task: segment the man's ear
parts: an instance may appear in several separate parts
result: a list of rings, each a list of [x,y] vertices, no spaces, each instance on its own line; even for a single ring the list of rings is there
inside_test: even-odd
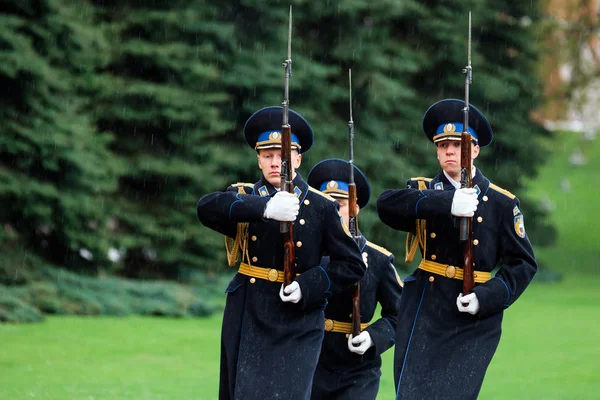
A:
[[[360,207],[357,203],[356,205],[356,215],[358,215],[360,211]]]
[[[476,146],[472,146],[472,158],[473,160],[476,159],[479,154],[480,150],[480,146],[478,145],[474,145]]]

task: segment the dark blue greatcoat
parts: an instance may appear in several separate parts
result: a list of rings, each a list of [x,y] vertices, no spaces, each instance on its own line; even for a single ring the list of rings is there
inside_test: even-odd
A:
[[[369,332],[374,344],[363,356],[348,351],[346,334],[337,332],[325,332],[321,353],[315,374],[312,397],[313,400],[354,399],[375,399],[378,392],[381,373],[381,354],[394,345],[399,302],[402,289],[400,280],[393,265],[394,258],[393,254],[381,247],[369,242],[361,235],[359,246],[362,252],[366,253],[368,266],[366,274],[360,281],[360,295],[361,323],[372,321],[378,303],[381,303],[381,317],[364,329]],[[350,288],[330,299],[325,311],[325,318],[350,323],[352,319],[352,300],[354,289]],[[329,261],[328,257],[324,257],[322,265],[326,265]]]
[[[462,281],[431,273],[418,269],[404,280],[403,294],[401,299],[395,351],[395,380],[398,399],[427,399],[464,400],[477,398],[488,366],[500,340],[503,311],[521,295],[536,273],[537,266],[531,245],[525,232],[518,199],[508,192],[492,184],[478,169],[472,183],[479,191],[479,204],[473,220],[473,258],[476,271],[491,271],[496,267],[500,267],[494,278],[473,288],[481,305],[478,315],[457,312],[456,298],[462,291]],[[380,219],[392,228],[415,233],[415,219],[426,219],[426,245],[424,258],[443,264],[462,266],[462,247],[459,243],[458,219],[451,216],[451,206],[455,189],[442,172],[428,183],[429,190],[419,190],[415,179],[409,181],[406,189],[386,190],[378,200],[377,206]]]
[[[227,288],[227,300],[223,319],[221,349],[220,399],[309,399],[313,377],[320,351],[324,326],[324,309],[328,297],[349,287],[362,278],[366,270],[357,245],[343,227],[337,204],[334,200],[309,187],[298,173],[293,182],[301,205],[298,217],[293,225],[298,278],[303,297],[298,304],[282,302],[279,297],[280,283],[250,277],[237,273]],[[235,238],[238,222],[248,222],[248,258],[253,266],[283,270],[283,235],[279,232],[280,222],[262,219],[266,203],[277,192],[263,177],[258,183],[244,187],[247,194],[238,193],[239,185],[232,186],[225,191],[206,195],[199,200],[197,207],[198,218],[204,225],[225,235]],[[325,269],[319,265],[324,253],[331,255],[331,262]]]

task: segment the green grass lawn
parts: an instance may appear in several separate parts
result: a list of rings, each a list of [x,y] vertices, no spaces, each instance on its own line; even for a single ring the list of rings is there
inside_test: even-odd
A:
[[[0,399],[89,400],[123,399],[134,400],[216,399],[218,386],[220,315],[205,319],[111,318],[52,317],[43,323],[28,325],[0,325]],[[505,314],[504,333],[498,350],[486,377],[480,399],[597,399],[600,392],[600,377],[597,368],[600,351],[597,340],[600,336],[600,277],[570,275],[558,284],[533,284],[519,301]],[[380,399],[394,399],[392,358],[394,352],[385,353]]]
[[[165,400],[170,399],[216,399],[219,367],[220,314],[209,318],[197,319],[168,319],[147,317],[111,318],[53,317],[40,324],[22,325],[0,325],[0,341],[2,348],[0,355],[0,399],[88,400],[129,399]]]

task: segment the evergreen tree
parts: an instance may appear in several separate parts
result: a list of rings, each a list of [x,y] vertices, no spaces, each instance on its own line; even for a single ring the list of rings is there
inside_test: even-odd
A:
[[[218,7],[203,1],[142,2],[126,1],[112,3],[100,2],[99,8],[111,46],[110,59],[98,73],[94,98],[89,108],[100,130],[112,132],[116,139],[110,145],[111,151],[125,162],[126,168],[119,181],[119,190],[111,200],[117,211],[112,217],[112,234],[126,250],[123,273],[128,276],[177,276],[186,269],[215,265],[216,248],[222,248],[222,240],[205,234],[195,216],[195,206],[199,195],[231,173],[237,167],[226,150],[206,145],[213,138],[226,136],[232,127],[229,95],[223,88],[221,82],[223,71],[234,48],[232,24],[220,20]],[[214,159],[224,160],[218,165]]]
[[[113,137],[109,134],[96,132],[93,122],[87,114],[81,113],[87,101],[78,88],[80,80],[84,80],[100,63],[105,44],[93,26],[90,10],[86,4],[60,0],[24,0],[17,2],[2,4],[0,18],[0,83],[3,89],[0,99],[0,202],[4,205],[0,211],[0,219],[4,227],[0,236],[4,253],[10,253],[15,246],[22,246],[36,251],[56,264],[80,268],[101,265],[106,261],[106,251],[111,245],[111,238],[102,234],[105,222],[105,196],[116,189],[118,168],[113,162],[107,162],[111,157],[108,147]]]

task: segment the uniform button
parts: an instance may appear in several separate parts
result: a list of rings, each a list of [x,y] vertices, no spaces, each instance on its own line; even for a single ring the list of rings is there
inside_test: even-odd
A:
[[[483,198],[482,198],[484,202],[487,202],[488,200],[488,196],[483,196]]]
[[[476,239],[473,240],[473,245],[477,246],[479,243],[480,242]]]
[[[437,256],[434,254],[432,255],[431,256],[431,260],[436,260]]]
[[[434,282],[435,278],[432,276],[429,277],[429,282]]]
[[[299,222],[302,226],[303,225],[305,224],[305,220],[304,219],[300,219]]]
[[[352,314],[353,313],[349,314],[349,318],[352,318]]]
[[[434,232],[433,231],[430,235],[431,238],[435,238],[436,237],[436,233]]]
[[[477,218],[477,222],[481,223],[483,220],[484,219],[480,216]]]
[[[307,199],[305,199],[304,202],[305,205],[309,205],[310,203],[311,202]]]
[[[252,261],[255,262],[259,261],[258,260],[258,259],[255,255],[253,258],[252,256]]]
[[[299,240],[296,244],[297,247],[302,247],[302,242],[300,241]]]
[[[362,255],[364,257],[368,257],[368,253],[367,252],[363,252]]]
[[[251,278],[250,279],[250,283],[254,284],[256,281],[257,280],[253,277]]]
[[[254,234],[251,238],[252,241],[256,241],[257,239],[257,238]]]
[[[347,340],[350,336],[350,334],[346,334],[346,335]]]

